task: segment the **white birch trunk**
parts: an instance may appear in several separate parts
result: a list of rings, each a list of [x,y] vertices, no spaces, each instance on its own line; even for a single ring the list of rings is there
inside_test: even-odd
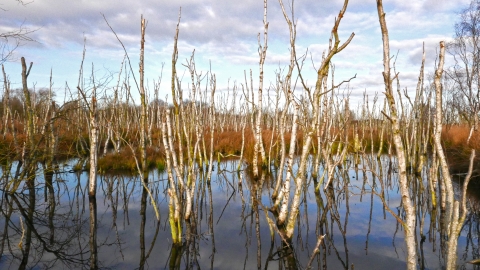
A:
[[[406,172],[406,161],[405,152],[401,136],[400,126],[398,119],[397,109],[392,90],[392,80],[390,70],[390,61],[389,40],[388,31],[385,18],[385,14],[383,8],[382,0],[377,0],[377,8],[379,20],[381,28],[383,45],[383,59],[384,69],[383,74],[385,86],[385,93],[390,109],[390,118],[392,126],[394,144],[396,149],[396,153],[398,162],[399,185],[402,198],[402,202],[405,212],[405,223],[403,224],[405,237],[405,241],[407,248],[407,269],[412,270],[416,270],[417,260],[415,234],[415,224],[416,220],[415,211],[415,207],[412,202],[408,187],[408,180]]]

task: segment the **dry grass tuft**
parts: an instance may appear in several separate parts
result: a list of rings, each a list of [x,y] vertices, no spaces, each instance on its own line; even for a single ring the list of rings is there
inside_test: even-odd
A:
[[[98,168],[101,173],[131,173],[133,174],[138,173],[137,165],[134,158],[133,154],[131,150],[127,148],[123,148],[120,152],[112,152],[98,159]],[[150,170],[156,168],[163,171],[165,165],[164,156],[165,158],[164,152],[156,148],[150,147],[147,150],[147,166]],[[140,153],[137,151],[136,155],[139,162]]]
[[[467,144],[467,140],[470,132],[469,126],[465,125],[455,125],[453,126],[449,126],[443,129],[442,134],[442,141],[444,145],[449,164],[452,171],[466,171],[470,154],[470,150],[473,148],[480,151],[480,132],[475,132],[473,133],[469,144]],[[479,158],[478,156],[475,163],[478,164]]]

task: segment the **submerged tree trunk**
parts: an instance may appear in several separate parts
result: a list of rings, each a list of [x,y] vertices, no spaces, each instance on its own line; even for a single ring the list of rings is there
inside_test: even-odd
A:
[[[391,78],[390,64],[389,37],[383,7],[382,0],[377,0],[377,10],[381,29],[383,44],[383,61],[384,69],[383,74],[385,86],[385,93],[390,109],[390,115],[389,117],[392,125],[393,137],[398,163],[398,168],[400,192],[402,197],[402,205],[405,211],[405,220],[403,224],[405,237],[405,241],[407,249],[407,269],[412,270],[416,269],[417,261],[415,234],[415,224],[416,220],[415,211],[415,207],[412,203],[411,197],[409,192],[406,168],[406,159],[405,152],[401,136],[400,124],[398,118],[397,108],[392,89],[392,83],[398,74]]]
[[[86,49],[84,48],[82,61],[80,67],[79,82],[77,88],[79,94],[83,99],[88,110],[89,116],[89,133],[90,147],[89,152],[90,156],[89,161],[90,167],[89,171],[88,184],[89,208],[90,212],[90,235],[89,239],[90,253],[90,269],[98,269],[97,240],[96,236],[97,232],[96,194],[97,184],[98,143],[98,137],[99,130],[97,106],[97,98],[96,94],[97,88],[94,73],[94,69],[92,64],[92,74],[90,78],[90,82],[92,85],[92,90],[89,102],[86,91],[83,87],[83,63],[85,56]]]
[[[348,6],[348,0],[345,0],[332,29],[332,33],[328,50],[328,52],[323,59],[321,64],[317,72],[317,80],[313,94],[307,88],[309,101],[310,101],[312,116],[304,118],[311,122],[303,124],[306,125],[304,133],[305,135],[298,164],[298,169],[294,179],[295,187],[293,197],[289,207],[288,216],[284,218],[286,223],[282,229],[284,237],[283,241],[291,241],[294,234],[298,218],[303,191],[306,184],[307,166],[312,146],[313,138],[319,127],[320,101],[326,87],[326,78],[328,78],[329,70],[333,56],[342,51],[350,42],[354,36],[353,32],[344,43],[340,44],[338,33],[338,28]],[[291,38],[291,49],[293,54],[295,48],[295,27],[287,16],[281,0],[280,1],[285,19],[289,25]],[[289,196],[288,193],[283,196]],[[297,58],[293,57],[292,60]],[[292,123],[295,125],[298,123]],[[277,181],[281,181],[279,178]]]
[[[442,103],[442,85],[441,80],[443,71],[445,48],[443,40],[440,44],[440,49],[439,62],[438,67],[435,73],[435,77],[434,80],[436,101],[435,108],[436,108],[435,119],[434,136],[433,138],[437,156],[439,161],[442,175],[443,182],[445,186],[446,190],[446,212],[448,220],[454,212],[452,212],[453,208],[454,193],[451,179],[446,157],[444,153],[441,141],[441,135],[443,126]]]
[[[255,142],[254,147],[253,165],[254,173],[254,177],[259,177],[257,158],[258,160],[258,153],[262,154],[261,155],[261,165],[263,168],[266,164],[266,155],[263,142],[262,133],[262,120],[263,102],[262,104],[263,96],[264,65],[266,57],[267,47],[268,49],[267,42],[268,25],[267,18],[267,0],[264,0],[264,15],[263,19],[264,27],[264,36],[263,34],[264,41],[263,46],[260,42],[260,33],[258,36],[258,42],[259,48],[258,48],[260,60],[259,69],[259,82],[258,97],[257,95],[258,102],[256,108],[256,118],[254,132],[254,138]]]

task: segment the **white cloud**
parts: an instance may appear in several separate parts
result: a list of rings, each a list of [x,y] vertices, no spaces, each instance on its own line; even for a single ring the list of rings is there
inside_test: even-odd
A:
[[[168,1],[117,1],[111,0],[91,1],[37,0],[26,6],[18,5],[16,1],[4,1],[1,7],[8,11],[0,11],[0,31],[18,28],[22,23],[32,29],[39,29],[32,35],[39,43],[26,44],[18,50],[17,54],[28,55],[40,65],[39,70],[48,69],[62,63],[73,68],[69,73],[66,67],[59,75],[75,73],[83,45],[84,36],[87,40],[87,55],[97,66],[115,70],[123,58],[123,50],[104,20],[103,14],[124,44],[135,62],[138,57],[140,19],[141,13],[147,20],[146,49],[148,68],[155,70],[150,73],[157,77],[162,62],[170,63],[173,46],[173,40],[180,7],[182,7],[179,40],[179,65],[195,50],[198,65],[201,70],[209,70],[210,59],[214,73],[216,67],[223,78],[217,77],[218,81],[238,78],[243,82],[243,70],[251,68],[256,73],[258,69],[257,34],[263,31],[263,1],[253,0],[214,0],[200,1],[190,0]],[[401,72],[402,84],[406,87],[416,83],[415,75],[420,67],[423,41],[426,49],[426,69],[432,69],[436,56],[439,40],[447,40],[453,36],[453,26],[457,12],[468,5],[468,0],[451,1],[443,0],[427,0],[411,2],[400,0],[384,1],[391,42],[391,53],[396,54],[398,50],[397,70]],[[358,75],[349,85],[357,91],[381,91],[383,82],[381,75],[382,67],[382,45],[375,3],[367,0],[351,1],[339,29],[340,40],[344,42],[353,31],[355,35],[350,45],[333,59],[336,67],[338,81]],[[319,2],[311,0],[295,1],[295,18],[297,22],[297,54],[302,55],[308,47],[309,55],[305,63],[306,78],[313,83],[316,75],[313,65],[318,67],[323,53],[327,48],[333,22],[343,4],[340,0]],[[289,59],[288,28],[277,1],[268,1],[269,42],[266,76],[274,77],[274,72],[279,66],[287,65]],[[287,12],[291,9],[285,0]],[[164,72],[169,72],[167,63]],[[62,81],[72,78],[58,78]]]

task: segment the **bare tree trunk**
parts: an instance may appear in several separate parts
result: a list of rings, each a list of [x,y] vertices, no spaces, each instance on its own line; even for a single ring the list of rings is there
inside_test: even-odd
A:
[[[89,105],[89,114],[90,128],[89,132],[90,138],[90,156],[89,163],[90,161],[89,180],[89,185],[88,192],[90,197],[96,197],[96,186],[97,188],[96,181],[97,172],[98,154],[98,127],[97,112],[96,105],[97,107],[96,94],[96,88],[94,85],[91,101]]]
[[[209,74],[211,75],[210,82],[210,91],[211,91],[209,112],[210,130],[210,142],[209,165],[207,175],[207,181],[210,182],[212,173],[213,171],[213,166],[214,144],[214,140],[215,124],[216,120],[215,111],[215,102],[214,97],[216,89],[216,76],[213,74]]]
[[[3,124],[4,122],[3,131],[3,136],[4,140],[7,134],[9,129],[8,125],[10,114],[11,114],[10,109],[10,83],[6,74],[5,71],[3,64],[2,65],[2,70],[4,81],[3,105]]]
[[[440,49],[439,62],[438,67],[435,73],[434,81],[436,92],[436,102],[435,106],[436,108],[435,121],[434,138],[434,143],[442,174],[443,182],[446,188],[446,206],[447,216],[450,220],[452,214],[453,207],[454,195],[452,183],[448,166],[441,142],[441,136],[443,124],[442,105],[442,86],[441,79],[443,71],[445,48],[443,40],[440,44]]]
[[[382,34],[383,46],[383,58],[384,70],[383,74],[385,86],[385,93],[390,109],[390,120],[392,125],[394,145],[395,145],[398,164],[399,183],[402,200],[402,204],[405,211],[405,223],[403,224],[405,237],[405,241],[407,248],[407,269],[413,270],[416,269],[417,261],[415,234],[415,223],[416,219],[415,212],[415,207],[412,203],[408,187],[408,180],[406,172],[406,161],[405,152],[401,136],[400,124],[398,120],[397,109],[392,89],[392,82],[397,76],[391,77],[390,64],[389,37],[383,7],[382,0],[377,0],[377,10]]]
[[[24,57],[21,58],[22,68],[22,80],[23,92],[25,99],[25,104],[27,120],[27,138],[29,145],[28,147],[30,152],[31,151],[33,150],[35,146],[34,138],[33,133],[34,135],[34,114],[32,106],[30,92],[28,88],[27,79],[27,78],[29,74],[33,63],[30,63],[30,65],[27,70],[26,62]]]
[[[167,169],[167,173],[169,181],[169,187],[168,191],[169,199],[168,203],[169,205],[169,220],[173,244],[178,245],[181,243],[182,229],[180,217],[180,213],[182,206],[180,201],[177,195],[177,189],[179,188],[175,182],[175,180],[173,172],[177,165],[173,151],[173,150],[170,146],[169,138],[171,138],[170,125],[170,112],[167,107],[165,116],[166,120],[162,125],[162,131],[163,143],[165,151]]]
[[[268,31],[267,12],[267,0],[264,0],[264,15],[263,19],[264,27],[264,36],[263,34],[264,41],[262,46],[260,39],[260,34],[258,34],[258,51],[260,59],[259,64],[259,84],[257,100],[257,104],[253,107],[253,102],[255,102],[253,98],[253,91],[252,94],[252,113],[256,113],[256,117],[255,122],[253,127],[254,139],[254,149],[252,165],[253,167],[253,174],[256,179],[259,175],[258,168],[258,154],[261,153],[261,165],[263,168],[266,164],[266,156],[262,136],[262,125],[263,99],[263,89],[264,69],[264,65],[266,57],[268,36],[267,35]],[[250,86],[253,88],[253,85]]]
[[[281,206],[278,217],[277,224],[283,225],[288,215],[288,211],[290,192],[290,184],[293,177],[293,168],[295,148],[296,134],[298,127],[297,114],[298,116],[298,105],[294,104],[293,126],[292,128],[290,146],[287,163],[287,171],[283,185],[278,197],[277,197],[275,202],[275,206],[279,205],[281,202]],[[281,181],[282,177],[276,180]]]
[[[303,186],[305,183],[306,167],[312,144],[313,136],[319,127],[318,119],[320,103],[320,99],[323,94],[326,79],[329,73],[329,69],[333,56],[342,51],[350,42],[353,38],[354,34],[352,33],[348,39],[344,43],[340,45],[340,41],[338,35],[338,29],[340,22],[343,17],[348,5],[348,0],[345,0],[332,29],[332,37],[328,51],[328,52],[318,70],[317,79],[315,89],[312,100],[312,122],[307,126],[306,135],[301,152],[297,175],[295,179],[296,186],[295,189],[286,229],[286,235],[289,240],[293,235],[299,211]]]
[[[140,92],[141,104],[140,141],[141,163],[142,177],[142,181],[148,183],[147,158],[146,148],[147,144],[146,140],[147,110],[147,104],[145,91],[144,86],[144,50],[145,34],[146,22],[142,15],[141,20],[141,36],[140,59],[139,67],[140,79]]]
[[[476,154],[475,149],[472,149],[471,152],[468,172],[463,183],[462,198],[461,202],[455,199],[453,186],[448,166],[441,142],[441,134],[443,125],[442,102],[442,85],[441,81],[443,70],[445,50],[445,44],[441,40],[440,45],[439,63],[435,75],[434,81],[436,93],[436,104],[435,127],[434,140],[436,153],[439,161],[443,180],[441,184],[445,186],[446,196],[446,219],[449,225],[447,228],[448,237],[446,269],[457,269],[457,254],[458,238],[461,232],[461,229],[465,220],[467,212],[466,203],[466,193],[468,185],[472,175],[474,159]],[[470,134],[467,143],[468,145],[473,129],[474,131],[474,125],[472,125]]]
[[[94,69],[92,64],[92,74],[90,80],[93,85],[92,89],[90,103],[88,100],[86,91],[81,86],[83,83],[83,63],[86,50],[84,46],[83,56],[80,69],[79,80],[77,88],[79,94],[83,99],[88,110],[89,116],[89,124],[90,154],[89,162],[90,164],[88,184],[89,206],[90,210],[90,237],[89,241],[90,249],[90,269],[98,269],[97,242],[96,235],[97,233],[96,202],[97,174],[98,152],[98,131],[99,131],[97,115],[97,105],[96,84],[94,74]]]

